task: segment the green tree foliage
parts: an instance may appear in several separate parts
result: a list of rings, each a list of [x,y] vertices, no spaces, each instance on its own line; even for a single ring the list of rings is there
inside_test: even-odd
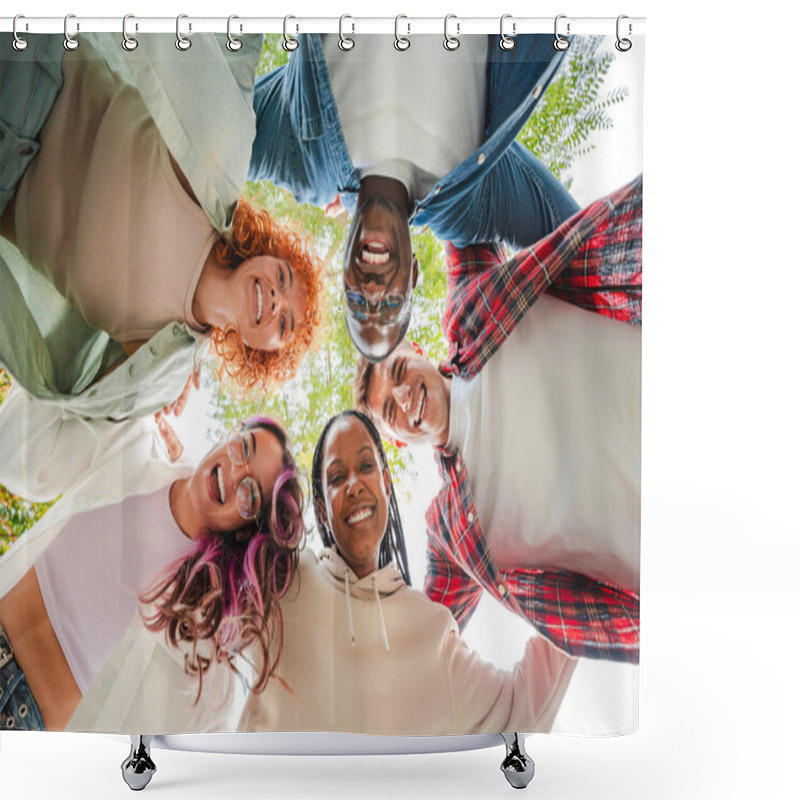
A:
[[[41,504],[30,502],[8,491],[4,486],[0,484],[0,556],[5,552],[20,534],[32,526],[53,503]],[[10,390],[12,381],[9,375],[0,367],[0,404],[4,401]]]
[[[572,183],[570,169],[575,160],[590,153],[596,146],[587,140],[594,131],[608,130],[614,126],[610,108],[623,102],[629,93],[627,87],[619,87],[600,95],[606,75],[615,57],[611,52],[598,53],[603,37],[574,37],[565,57],[565,62],[558,77],[549,87],[517,139],[534,153],[568,189]]]
[[[325,316],[319,341],[294,378],[272,396],[239,397],[227,383],[217,381],[214,369],[206,373],[205,386],[213,391],[215,426],[208,434],[215,439],[239,420],[252,416],[265,415],[279,419],[288,430],[298,462],[309,476],[317,437],[330,417],[353,406],[351,379],[355,372],[358,354],[345,327],[341,295],[341,273],[344,248],[349,221],[346,216],[326,217],[322,209],[297,203],[289,192],[277,188],[267,181],[248,184],[247,193],[250,200],[266,208],[286,225],[298,226],[310,240],[320,257],[325,278]],[[420,266],[420,277],[414,300],[414,308],[409,335],[437,360],[446,356],[446,347],[441,334],[440,319],[446,284],[443,247],[428,228],[412,230],[412,241]],[[404,484],[411,475],[400,450],[390,445],[387,450],[397,489],[401,492]]]

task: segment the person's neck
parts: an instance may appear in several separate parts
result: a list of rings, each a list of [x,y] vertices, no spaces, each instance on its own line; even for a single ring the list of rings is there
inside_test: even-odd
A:
[[[196,286],[192,302],[192,314],[198,323],[206,327],[213,327],[224,328],[230,320],[227,303],[229,280],[231,273],[230,268],[221,264],[214,255],[215,248],[213,246],[207,257]]]
[[[391,177],[376,175],[370,175],[362,179],[358,195],[357,204],[358,206],[375,197],[382,197],[390,202],[402,211],[407,217],[410,212],[411,204],[408,188],[400,181]]]
[[[439,447],[444,447],[449,439],[450,431],[450,422],[452,406],[451,394],[452,382],[452,377],[443,375],[445,400],[446,406],[446,422],[441,433],[437,438],[434,444]]]
[[[197,523],[191,510],[191,505],[188,501],[188,494],[189,478],[182,478],[172,483],[169,490],[169,505],[173,518],[180,529],[187,537],[193,540],[199,538],[199,531]]]

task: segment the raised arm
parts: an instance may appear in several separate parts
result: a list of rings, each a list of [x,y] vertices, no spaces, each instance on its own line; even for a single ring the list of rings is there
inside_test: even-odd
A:
[[[577,662],[542,637],[534,636],[527,643],[523,658],[509,671],[500,670],[479,658],[453,630],[446,645],[446,652],[453,705],[453,730],[463,733],[494,732],[546,732],[551,729]]]

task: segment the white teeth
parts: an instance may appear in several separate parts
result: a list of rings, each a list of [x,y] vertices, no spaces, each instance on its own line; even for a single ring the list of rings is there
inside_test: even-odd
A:
[[[368,518],[373,514],[372,509],[366,508],[351,514],[353,515],[348,516],[346,520],[348,524],[356,524]]]
[[[420,425],[422,414],[424,409],[426,397],[426,393],[423,387],[420,391],[420,397],[418,403],[414,424],[416,426]]]
[[[262,316],[263,306],[263,295],[261,287],[257,281],[256,285],[257,299],[257,307],[256,324],[260,324]]]
[[[372,264],[374,266],[379,266],[388,263],[389,259],[389,253],[372,253],[368,250],[364,249],[361,254],[361,259],[368,264]]]
[[[222,472],[221,467],[217,467],[217,478],[219,489],[220,497],[223,504],[225,503],[225,490],[222,476]]]

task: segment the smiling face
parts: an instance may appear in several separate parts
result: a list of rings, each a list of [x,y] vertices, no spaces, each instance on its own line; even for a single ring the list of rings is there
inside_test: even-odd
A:
[[[232,276],[233,286],[233,321],[245,345],[256,350],[273,351],[280,350],[294,334],[296,327],[304,323],[306,302],[306,290],[303,282],[289,262],[272,256],[264,255],[245,260],[237,267]]]
[[[417,353],[408,341],[404,340],[387,359],[374,366],[366,398],[366,403],[371,417],[383,433],[406,443],[444,445],[448,439],[450,408],[450,380],[441,374],[435,365]]]
[[[412,251],[410,233],[406,216],[396,205],[380,196],[376,196],[357,206],[351,225],[345,250],[343,280],[347,326],[356,347],[370,360],[378,360],[386,356],[402,338],[410,318],[412,291],[417,282],[418,266]]]
[[[188,480],[182,506],[184,514],[176,518],[189,536],[196,538],[218,532],[233,532],[253,524],[245,519],[240,511],[240,505],[260,502],[251,492],[244,491],[237,497],[242,482],[248,475],[256,483],[262,511],[271,497],[273,488],[282,468],[283,460],[283,447],[274,433],[263,428],[243,428],[242,435],[247,451],[247,460],[245,464],[234,463],[225,441],[213,448]],[[244,460],[237,455],[236,461]]]
[[[391,484],[388,469],[384,468],[375,444],[364,425],[354,416],[346,415],[337,420],[328,431],[322,458],[322,484],[325,506],[322,515],[327,521],[342,557],[360,579],[378,568],[379,548],[387,527],[389,498]]]

